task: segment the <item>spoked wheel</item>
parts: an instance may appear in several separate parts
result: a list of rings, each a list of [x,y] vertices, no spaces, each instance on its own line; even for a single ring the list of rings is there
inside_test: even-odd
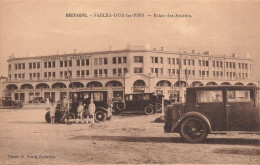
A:
[[[208,134],[208,126],[203,120],[196,117],[188,117],[188,118],[184,120],[181,124],[180,129],[180,134],[183,139],[187,142],[192,143],[199,143],[205,140]]]
[[[70,123],[74,123],[75,121],[75,115],[73,113],[69,113],[69,115],[68,113],[65,119],[65,121],[68,125]]]
[[[154,112],[154,110],[152,106],[146,106],[144,109],[144,113],[147,115],[153,114]]]
[[[97,122],[101,122],[106,120],[107,118],[107,116],[105,112],[101,111],[97,111],[95,114],[95,121]]]
[[[45,115],[45,119],[47,123],[50,123],[51,121],[50,115],[50,111],[48,111]]]

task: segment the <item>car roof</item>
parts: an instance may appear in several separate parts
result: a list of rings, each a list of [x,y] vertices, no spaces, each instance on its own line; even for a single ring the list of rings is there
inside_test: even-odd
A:
[[[188,87],[188,89],[226,89],[224,88],[231,89],[255,89],[259,90],[260,88],[259,88],[255,86],[251,86],[237,85],[212,85],[210,86],[202,86],[192,87]]]
[[[152,93],[132,93],[130,94],[124,94],[127,95],[139,95],[150,94],[154,94]]]

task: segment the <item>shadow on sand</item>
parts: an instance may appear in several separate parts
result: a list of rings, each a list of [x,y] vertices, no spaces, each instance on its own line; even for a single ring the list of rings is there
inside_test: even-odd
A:
[[[76,136],[69,139],[72,140],[90,140],[105,141],[109,141],[128,142],[138,142],[147,143],[151,142],[156,143],[184,143],[182,139],[179,137],[142,137],[124,136]],[[234,138],[208,138],[203,144],[211,144],[238,145],[258,145],[260,144],[260,140],[256,139],[235,138]]]

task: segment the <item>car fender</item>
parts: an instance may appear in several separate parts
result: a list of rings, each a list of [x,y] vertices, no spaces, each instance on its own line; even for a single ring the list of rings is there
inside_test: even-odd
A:
[[[106,113],[108,112],[108,110],[102,107],[98,107],[98,109],[97,107],[95,112],[100,111],[102,111]]]
[[[183,120],[184,120],[188,117],[194,116],[199,118],[203,120],[205,122],[206,122],[209,128],[209,132],[211,132],[212,128],[211,130],[211,124],[209,120],[204,114],[197,112],[188,112],[181,116],[177,122],[173,124],[171,131],[171,132],[175,132],[175,130],[178,126],[179,128],[179,126]]]

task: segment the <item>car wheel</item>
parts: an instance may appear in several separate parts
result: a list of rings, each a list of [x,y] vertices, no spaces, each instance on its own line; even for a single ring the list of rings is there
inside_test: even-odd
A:
[[[154,112],[154,110],[152,106],[146,106],[144,109],[144,113],[147,115],[153,114]]]
[[[203,142],[206,138],[208,134],[208,126],[202,119],[195,117],[189,117],[183,121],[180,126],[180,134],[183,139],[187,142],[192,143],[198,143]]]
[[[118,102],[116,106],[117,110],[121,111],[125,109],[125,103],[123,102]]]
[[[50,115],[50,111],[48,111],[45,115],[45,119],[47,123],[50,123],[51,121]]]
[[[97,111],[95,114],[95,121],[97,122],[101,122],[106,120],[107,118],[107,114],[105,112],[101,111]]]

